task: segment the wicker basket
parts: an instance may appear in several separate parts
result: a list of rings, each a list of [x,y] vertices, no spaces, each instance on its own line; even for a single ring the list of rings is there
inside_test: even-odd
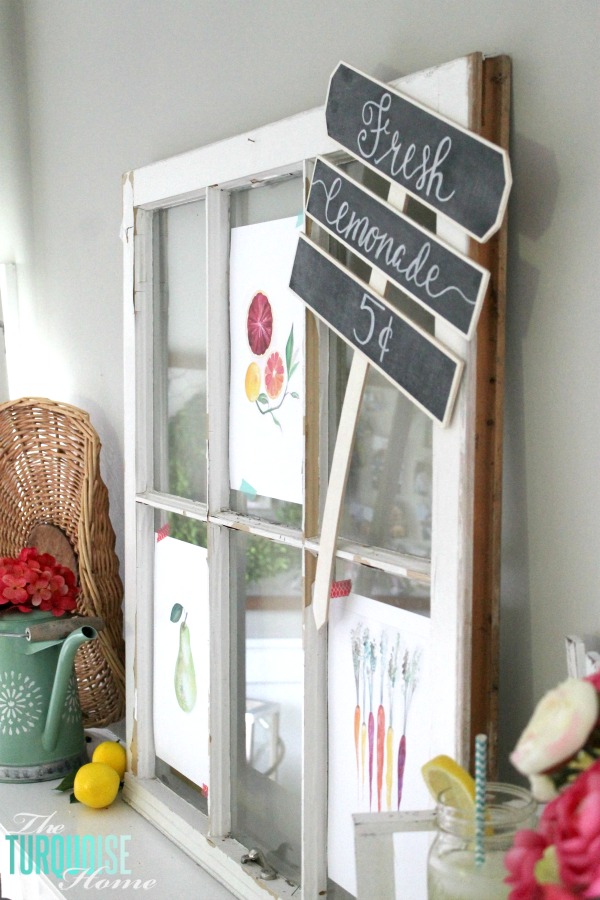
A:
[[[101,444],[87,413],[73,406],[39,398],[24,398],[0,405],[0,556],[16,556],[24,546],[36,545],[40,551],[52,553],[61,563],[75,566],[81,588],[78,609],[79,614],[101,616],[106,624],[97,639],[83,645],[76,655],[75,668],[85,727],[100,727],[119,720],[124,714],[124,643],[122,635],[122,588],[115,551],[115,535],[109,519],[108,491],[100,476],[99,456]],[[63,538],[70,560],[56,551],[56,546],[41,546],[44,532]]]

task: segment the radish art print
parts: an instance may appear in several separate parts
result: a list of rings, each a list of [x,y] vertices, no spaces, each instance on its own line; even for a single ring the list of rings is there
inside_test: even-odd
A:
[[[429,808],[431,801],[420,773],[420,767],[431,755],[430,739],[432,716],[428,690],[430,625],[428,618],[355,594],[331,600],[329,617],[328,656],[329,738],[329,875],[348,891],[355,892],[354,875],[352,814],[359,812],[390,812]]]

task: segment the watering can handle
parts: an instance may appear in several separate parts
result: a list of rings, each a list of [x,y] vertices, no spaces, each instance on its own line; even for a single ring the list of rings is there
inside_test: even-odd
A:
[[[32,642],[59,640],[66,637],[75,630],[85,626],[90,626],[98,631],[103,630],[105,626],[104,620],[100,617],[92,616],[74,616],[67,619],[58,619],[42,623],[34,624],[26,628],[25,635],[27,641]]]

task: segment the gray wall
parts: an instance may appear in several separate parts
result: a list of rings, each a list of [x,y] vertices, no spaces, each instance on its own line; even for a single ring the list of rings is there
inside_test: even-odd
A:
[[[566,632],[599,633],[600,446],[600,308],[597,271],[599,224],[598,186],[600,133],[598,110],[600,6],[596,0],[371,0],[225,0],[0,0],[0,261],[17,261],[25,320],[24,361],[19,392],[50,396],[88,408],[103,441],[103,473],[110,490],[113,519],[121,548],[123,427],[121,325],[120,174],[128,170],[323,103],[329,75],[340,58],[384,80],[478,50],[511,55],[514,69],[511,155],[514,175],[510,217],[502,615],[501,756],[505,758],[535,699],[565,675],[563,637]]]

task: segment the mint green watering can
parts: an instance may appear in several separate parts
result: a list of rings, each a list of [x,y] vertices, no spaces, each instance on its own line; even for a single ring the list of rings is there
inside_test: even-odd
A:
[[[97,637],[97,631],[86,617],[54,617],[51,613],[36,610],[30,613],[16,613],[0,614],[0,782],[34,782],[61,778],[86,761],[85,742],[74,668],[75,653],[82,644]],[[97,627],[103,627],[101,620],[93,620]]]

